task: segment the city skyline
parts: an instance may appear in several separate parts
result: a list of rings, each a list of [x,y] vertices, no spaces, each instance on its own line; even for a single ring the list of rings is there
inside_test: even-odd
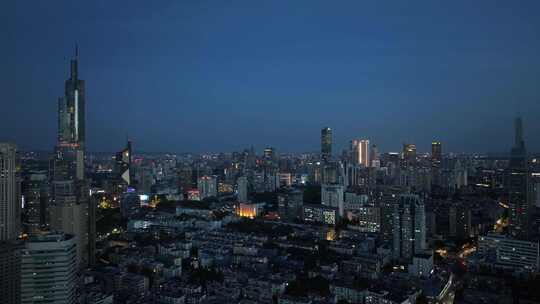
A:
[[[539,128],[538,75],[533,72],[540,63],[536,55],[539,49],[534,24],[538,23],[530,13],[538,4],[532,3],[496,7],[486,2],[468,6],[462,3],[450,5],[448,17],[439,8],[428,5],[417,12],[418,7],[355,5],[348,7],[331,7],[318,3],[309,11],[298,7],[282,13],[278,3],[259,8],[243,3],[225,11],[199,4],[149,4],[127,8],[126,14],[115,3],[77,6],[60,2],[48,5],[47,14],[42,15],[39,7],[31,9],[16,3],[12,33],[16,38],[14,60],[7,65],[15,72],[6,99],[16,101],[11,107],[12,112],[0,124],[0,139],[16,142],[21,150],[50,150],[56,132],[55,101],[62,93],[56,85],[70,73],[65,63],[72,57],[75,42],[80,44],[80,76],[87,81],[87,151],[116,151],[128,133],[138,151],[157,152],[204,152],[237,151],[252,145],[260,151],[269,145],[283,152],[319,151],[319,129],[325,125],[333,129],[334,154],[346,148],[352,138],[367,138],[383,151],[399,151],[403,142],[416,143],[420,152],[429,151],[432,140],[441,141],[448,152],[506,152],[512,132],[510,126],[516,113],[523,116],[526,140],[531,154],[540,150],[531,131]],[[247,43],[235,33],[255,18],[282,18],[284,24],[267,27],[255,21],[255,29],[247,32]],[[69,27],[54,22],[40,29],[38,25],[45,20],[58,19],[74,25]],[[422,26],[431,16],[441,17],[432,30]],[[172,16],[196,13],[193,22]],[[340,21],[335,17],[347,8],[359,15],[345,14]],[[502,15],[508,7],[517,13],[510,16]],[[366,17],[370,12],[379,14],[380,20]],[[237,16],[245,16],[232,25],[228,23]],[[244,47],[244,51],[232,52],[233,46]],[[151,47],[141,44],[147,40],[157,44]],[[459,15],[463,22],[451,28]],[[395,15],[396,9],[404,9],[403,16]],[[409,25],[404,29],[395,28],[395,24]],[[456,10],[470,8],[461,16]],[[22,118],[33,123],[16,123]],[[482,11],[485,18],[474,19]],[[325,18],[327,10],[335,14]]]
[[[0,299],[7,304],[46,303],[79,304],[370,304],[540,303],[540,155],[540,144],[535,132],[540,129],[540,52],[538,3],[510,3],[493,1],[438,3],[325,2],[316,0],[303,3],[236,1],[226,4],[207,1],[112,2],[101,0],[84,3],[61,1],[14,4],[9,37],[14,43],[14,60],[8,60],[9,77],[0,125]],[[2,58],[9,51],[0,47]]]

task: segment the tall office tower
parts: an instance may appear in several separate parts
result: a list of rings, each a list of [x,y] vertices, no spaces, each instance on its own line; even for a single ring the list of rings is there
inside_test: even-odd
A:
[[[71,177],[73,176],[80,180],[84,179],[84,160],[85,138],[85,84],[84,80],[79,79],[78,70],[78,50],[77,47],[75,57],[71,61],[70,78],[65,81],[65,89],[64,96],[59,98],[58,107],[58,134],[57,157],[63,158],[67,163],[64,169],[68,171],[64,173]]]
[[[529,182],[528,165],[525,144],[523,137],[523,132],[522,119],[519,117],[515,119],[515,142],[511,152],[511,158],[505,176],[505,182],[508,193],[509,211],[509,231],[512,236],[521,239],[527,239],[530,231],[531,202],[531,198],[529,194]]]
[[[403,160],[404,164],[406,167],[415,166],[416,164],[416,146],[417,145],[413,144],[404,143],[403,146]]]
[[[95,239],[93,235],[89,235],[92,231],[91,227],[95,222],[95,206],[89,206],[93,202],[89,196],[89,187],[84,175],[85,127],[85,82],[79,78],[78,67],[78,48],[71,62],[70,78],[65,81],[64,96],[59,99],[58,114],[58,142],[56,146],[53,165],[52,202],[50,209],[51,229],[71,234],[75,234],[78,247],[78,261],[81,268],[86,266],[91,259],[89,255],[91,251],[89,247],[94,245],[88,243]]]
[[[394,211],[394,243],[393,247],[394,251],[394,258],[403,260],[404,261],[410,261],[415,254],[422,253],[426,248],[426,236],[425,207],[418,195],[407,194],[400,196],[397,202],[397,207]]]
[[[197,187],[199,191],[200,195],[200,199],[202,200],[209,197],[217,197],[217,176],[203,176],[198,179]]]
[[[331,128],[327,127],[326,127],[321,130],[321,158],[323,161],[327,161],[331,159],[332,155],[332,132]]]
[[[237,183],[237,192],[238,190],[237,199],[240,202],[248,202],[248,181],[246,176],[242,176],[238,178]]]
[[[20,247],[17,239],[20,233],[20,204],[18,196],[18,180],[16,164],[16,145],[9,143],[0,143],[0,298],[3,303],[15,304],[20,302]]]
[[[58,124],[59,122],[58,139],[58,143],[69,143],[81,145],[84,145],[85,139],[85,84],[84,80],[79,79],[78,70],[78,49],[76,49],[75,57],[71,61],[70,78],[65,81],[65,95],[59,99],[59,108],[58,106],[59,117]]]
[[[64,304],[77,303],[76,292],[76,274],[77,270],[76,253],[76,237],[68,234],[44,234],[30,237],[25,243],[21,256],[21,303],[53,303]]]
[[[369,140],[362,140],[356,139],[351,141],[351,150],[352,162],[357,165],[361,165],[364,167],[370,167],[370,161],[369,148],[370,150],[369,144]]]
[[[24,233],[31,234],[39,233],[42,228],[46,227],[48,214],[47,213],[47,202],[49,198],[48,190],[49,186],[48,181],[48,175],[46,171],[32,171],[23,179],[21,187],[22,191],[23,221],[23,229]]]
[[[370,163],[371,167],[378,168],[380,168],[380,154],[377,145],[373,144],[371,148],[371,159]]]
[[[9,143],[0,143],[0,241],[14,240],[18,238],[20,231],[20,205],[18,197],[18,193],[16,159],[16,145]]]
[[[344,187],[341,185],[321,185],[321,204],[324,205],[337,208],[339,213],[339,216],[342,217],[344,216]]]
[[[432,173],[432,183],[435,185],[440,185],[441,183],[441,175],[442,153],[442,146],[441,142],[437,141],[433,141],[432,144],[431,158],[432,168],[431,167]]]
[[[132,181],[131,174],[132,173],[130,169],[131,168],[132,152],[132,143],[128,140],[125,148],[121,151],[116,153],[115,159],[116,163],[115,166],[115,170],[118,175],[120,179],[126,186],[130,186]]]

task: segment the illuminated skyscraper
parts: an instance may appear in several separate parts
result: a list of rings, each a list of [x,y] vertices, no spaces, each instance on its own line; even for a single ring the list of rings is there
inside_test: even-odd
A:
[[[328,127],[326,127],[321,130],[321,160],[326,161],[330,159],[332,155],[332,130]]]
[[[78,48],[75,49],[75,56],[70,63],[70,77],[65,81],[64,96],[59,99],[58,110],[58,141],[55,151],[52,187],[52,203],[49,209],[51,224],[51,229],[75,235],[77,244],[77,258],[80,267],[84,267],[94,259],[92,255],[95,237],[93,228],[95,224],[95,209],[94,202],[89,196],[89,187],[85,179],[84,164],[85,142],[85,82],[79,78],[78,67]]]
[[[58,119],[59,126],[58,133],[58,143],[75,144],[83,147],[85,140],[85,81],[78,78],[78,48],[76,48],[75,55],[70,64],[70,78],[65,81],[65,90],[64,97],[59,98],[59,103],[58,110],[59,114]]]
[[[522,239],[527,239],[529,235],[531,210],[531,198],[529,192],[529,186],[528,165],[525,144],[523,137],[523,130],[522,121],[519,117],[515,119],[515,142],[511,152],[511,156],[508,169],[506,171],[506,187],[508,192],[509,212],[509,232],[514,237]]]
[[[416,165],[416,144],[404,143],[403,146],[403,161],[405,166],[407,167]]]
[[[130,186],[132,181],[130,167],[131,169],[132,151],[132,143],[128,140],[125,148],[121,151],[116,154],[115,158],[116,162],[116,171],[118,175],[125,185]]]
[[[370,161],[369,148],[370,150],[369,144],[369,140],[366,139],[362,140],[356,139],[351,141],[351,148],[352,162],[357,165],[361,165],[365,167],[370,167]]]

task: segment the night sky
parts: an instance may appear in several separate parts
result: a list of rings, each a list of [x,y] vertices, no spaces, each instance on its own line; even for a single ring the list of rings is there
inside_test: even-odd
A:
[[[3,5],[1,18],[6,22],[0,53],[3,62],[0,131],[0,140],[13,140],[23,149],[52,149],[55,143],[57,123],[56,107],[69,71],[69,61],[77,41],[80,49],[80,73],[87,85],[87,148],[91,151],[115,151],[123,147],[126,133],[134,140],[135,151],[214,152],[239,150],[253,144],[259,151],[266,146],[274,146],[280,152],[318,151],[320,146],[320,128],[330,126],[334,131],[335,151],[344,148],[351,138],[368,138],[384,151],[398,151],[404,141],[416,143],[425,152],[433,138],[442,141],[446,152],[507,152],[513,142],[512,120],[517,113],[523,116],[528,150],[540,151],[540,1],[413,1],[288,1],[55,1],[13,1]]]

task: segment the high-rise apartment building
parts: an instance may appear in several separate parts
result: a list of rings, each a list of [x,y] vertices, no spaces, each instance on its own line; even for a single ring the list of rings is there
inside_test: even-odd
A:
[[[19,236],[20,230],[20,204],[18,194],[19,187],[18,186],[16,162],[16,145],[9,143],[0,143],[0,241],[5,240],[14,240]]]
[[[237,183],[237,200],[240,202],[247,202],[248,200],[248,181],[246,176],[242,176],[238,178]]]
[[[404,195],[401,195],[397,201],[397,208],[394,209],[394,235],[393,240],[394,258],[406,261],[410,261],[415,254],[422,253],[426,248],[426,234],[425,211],[424,203],[423,202],[418,195],[408,194]]]
[[[342,217],[344,216],[344,187],[341,185],[330,185],[326,184],[321,186],[321,204],[332,207],[337,208],[339,216]]]
[[[66,304],[77,303],[76,292],[76,280],[77,264],[76,243],[75,236],[67,234],[44,234],[30,237],[25,243],[21,256],[21,304],[44,303]]]
[[[20,207],[18,177],[16,163],[16,158],[17,154],[15,145],[10,143],[0,143],[0,298],[2,303],[16,304],[20,302],[20,249],[17,239],[20,233]]]
[[[197,187],[199,191],[200,195],[200,199],[202,200],[209,197],[217,197],[217,176],[201,176],[198,180]]]

